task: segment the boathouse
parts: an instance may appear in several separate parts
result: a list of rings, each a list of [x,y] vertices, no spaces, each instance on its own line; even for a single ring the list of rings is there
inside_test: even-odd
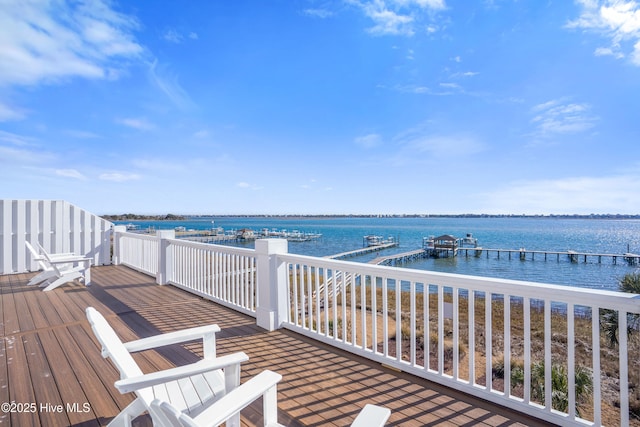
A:
[[[459,240],[454,236],[446,234],[433,238],[433,255],[437,257],[446,257],[451,255],[456,257],[459,243]]]

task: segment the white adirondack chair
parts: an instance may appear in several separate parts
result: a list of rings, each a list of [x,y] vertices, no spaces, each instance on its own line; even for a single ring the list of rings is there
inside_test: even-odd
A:
[[[238,386],[240,381],[240,364],[248,360],[248,356],[242,352],[216,358],[215,335],[221,329],[216,325],[212,325],[187,329],[123,343],[103,316],[92,307],[88,307],[85,312],[94,333],[102,346],[102,356],[110,359],[120,372],[121,379],[115,382],[115,387],[122,393],[134,392],[137,398],[110,422],[108,426],[130,426],[133,419],[150,409],[151,402],[157,398],[168,401],[179,411],[194,414],[198,413]],[[167,345],[196,340],[201,339],[203,343],[204,359],[188,365],[151,373],[144,374],[134,360],[131,353]],[[232,425],[239,425],[239,413],[232,418]],[[160,420],[154,420],[154,424],[164,427],[168,425]]]
[[[90,268],[91,264],[91,258],[71,253],[65,253],[51,254],[46,251],[38,241],[39,252],[45,258],[47,263],[52,267],[56,274],[57,278],[45,287],[44,291],[50,291],[64,284],[77,279],[84,282],[85,286],[91,286]]]
[[[55,272],[51,266],[47,263],[45,258],[35,250],[35,249],[30,243],[25,241],[25,244],[33,259],[38,265],[41,272],[32,278],[28,283],[29,286],[34,285],[49,279],[55,276]]]
[[[150,413],[154,421],[167,427],[216,427],[225,422],[230,426],[228,420],[257,399],[262,396],[263,404],[263,426],[268,427],[285,427],[277,422],[277,384],[282,377],[274,372],[265,370],[238,387],[194,417],[180,411],[170,403],[159,399],[152,401],[150,408]],[[390,409],[370,404],[366,404],[350,427],[383,427],[391,414]]]
[[[45,287],[44,291],[50,291],[66,283],[73,281],[77,279],[85,282],[85,285],[90,285],[90,270],[89,270],[91,259],[86,257],[76,255],[71,253],[57,254],[48,254],[39,243],[40,253],[28,242],[24,242],[26,246],[33,258],[38,264],[42,272],[32,278],[27,285],[33,285],[41,283],[40,287]]]

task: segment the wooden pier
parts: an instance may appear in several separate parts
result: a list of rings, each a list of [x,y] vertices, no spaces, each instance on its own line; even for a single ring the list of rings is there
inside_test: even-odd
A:
[[[503,256],[509,259],[532,260],[540,259],[545,261],[554,259],[559,262],[562,259],[567,259],[573,263],[586,263],[590,261],[594,261],[598,263],[602,263],[604,259],[610,259],[613,264],[617,264],[620,259],[630,266],[640,265],[640,254],[627,253],[623,254],[590,253],[571,251],[550,251],[518,249],[498,249],[475,247],[473,248],[457,248],[453,256],[479,257],[485,252],[488,259],[492,252],[499,259]],[[436,253],[431,249],[426,249],[422,248],[397,254],[375,258],[369,262],[369,264],[393,266],[400,263],[410,262],[419,259],[431,257],[439,258],[444,256],[442,253]],[[451,251],[448,251],[444,257],[451,255]]]
[[[410,251],[392,255],[382,257],[378,257],[370,261],[369,260],[369,264],[382,265],[392,266],[398,263],[403,263],[419,259],[425,258],[431,256],[428,250],[422,249],[418,249],[416,250]]]
[[[597,263],[602,263],[602,259],[611,259],[613,264],[617,264],[618,260],[621,259],[631,266],[640,264],[640,255],[631,253],[619,254],[595,253],[578,252],[570,250],[566,251],[553,251],[518,249],[501,249],[479,248],[458,248],[458,253],[464,253],[465,257],[474,256],[478,257],[484,251],[488,258],[491,253],[495,253],[499,259],[503,253],[510,259],[515,256],[522,260],[531,259],[529,260],[542,259],[546,261],[554,258],[559,261],[563,258],[569,259],[573,263],[581,262],[586,263],[590,260],[597,260]]]
[[[234,234],[234,235],[227,234],[215,235],[204,235],[206,234],[198,235],[193,234],[186,236],[177,236],[180,238],[186,240],[202,243],[208,243],[213,244],[225,242],[236,242],[240,240],[240,238]]]
[[[326,258],[333,259],[343,259],[362,255],[398,246],[400,244],[396,241],[379,245],[373,245],[350,251],[344,252],[338,254],[326,256]]]

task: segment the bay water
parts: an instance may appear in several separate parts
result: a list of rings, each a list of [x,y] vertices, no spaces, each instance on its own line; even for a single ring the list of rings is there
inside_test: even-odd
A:
[[[447,234],[462,238],[471,232],[480,247],[494,249],[521,249],[547,251],[569,251],[605,254],[640,253],[640,220],[628,219],[604,219],[533,217],[485,217],[479,218],[445,217],[249,217],[196,217],[178,221],[116,221],[117,224],[134,224],[141,229],[173,229],[177,227],[198,230],[204,230],[221,227],[227,231],[248,228],[253,230],[272,229],[322,234],[321,238],[303,242],[289,242],[289,253],[317,256],[327,256],[363,247],[365,234],[399,239],[399,246],[376,253],[349,258],[352,262],[366,262],[379,255],[389,255],[421,248],[423,237]],[[500,254],[483,252],[479,257],[461,255],[447,258],[428,258],[402,264],[402,268],[408,268],[489,277],[493,277],[590,288],[616,290],[620,279],[626,274],[635,272],[638,267],[629,265],[619,257],[615,265],[610,257],[603,257],[599,264],[597,257],[588,257],[587,262],[581,257],[577,263],[573,263],[565,256],[550,255],[545,262],[543,255],[528,256],[522,261],[516,253],[510,259],[506,253]],[[231,245],[253,248],[254,241],[225,243]]]

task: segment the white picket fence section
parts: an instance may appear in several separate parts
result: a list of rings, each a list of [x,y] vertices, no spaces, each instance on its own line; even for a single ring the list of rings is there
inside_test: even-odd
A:
[[[612,357],[612,348],[606,348],[600,322],[601,309],[617,313],[620,331],[627,330],[628,316],[640,313],[640,295],[509,280],[430,272],[289,254],[285,239],[264,239],[256,241],[256,250],[183,241],[168,237],[145,237],[135,234],[116,232],[116,242],[128,239],[150,242],[155,238],[157,266],[155,273],[151,260],[138,269],[156,275],[159,284],[171,284],[256,317],[258,325],[270,330],[283,327],[369,359],[559,425],[602,426],[602,400],[612,398],[603,394],[603,381],[615,381],[618,387],[620,426],[629,425],[629,385],[640,380],[636,354],[629,355],[630,346],[625,333],[620,334],[615,356],[618,361],[618,378],[611,379],[601,369],[601,357]],[[558,392],[552,386],[552,366],[562,365],[566,372],[573,373],[583,363],[593,379],[593,389],[587,401],[587,416],[576,412],[576,384],[574,375],[567,375],[568,407],[560,410],[552,403]],[[544,396],[538,399],[531,394],[535,375],[531,365],[544,362]],[[134,248],[118,254],[119,263],[138,265]],[[516,368],[515,363],[521,367],[523,375],[521,388],[512,387],[510,372]],[[492,375],[496,365],[503,366],[505,375],[497,382]],[[559,345],[566,345],[566,356],[561,358],[551,350]],[[152,254],[141,242],[138,251]]]
[[[25,200],[4,199],[0,201],[0,274],[20,273],[37,270],[38,266],[32,259],[25,246],[25,240],[34,245],[39,242],[49,253],[71,252],[93,258],[92,265],[107,265],[111,263],[110,242],[112,231],[112,223],[67,202],[59,200]]]

